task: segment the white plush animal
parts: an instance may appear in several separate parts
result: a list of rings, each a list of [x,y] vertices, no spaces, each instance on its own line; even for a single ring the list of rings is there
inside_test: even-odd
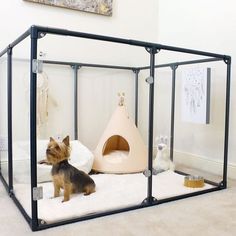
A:
[[[156,174],[167,170],[171,170],[173,171],[175,170],[175,166],[173,162],[170,159],[169,151],[167,147],[167,137],[163,138],[164,137],[160,138],[160,143],[158,143],[157,148],[157,153],[155,158],[153,162],[153,169],[155,170]]]

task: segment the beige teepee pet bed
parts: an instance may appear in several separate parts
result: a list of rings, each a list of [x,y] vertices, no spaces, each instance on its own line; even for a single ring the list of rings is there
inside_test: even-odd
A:
[[[147,166],[147,149],[143,141],[139,132],[132,119],[130,118],[124,105],[124,98],[125,97],[121,96],[119,104],[112,116],[94,152],[95,157],[94,162],[93,169],[100,172],[109,173],[134,173],[143,171]]]

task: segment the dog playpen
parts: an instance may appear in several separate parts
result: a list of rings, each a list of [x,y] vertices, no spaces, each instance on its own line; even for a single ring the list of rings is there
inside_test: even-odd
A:
[[[0,178],[8,193],[27,221],[33,231],[40,230],[69,223],[156,205],[167,202],[227,188],[227,169],[230,91],[230,78],[231,60],[230,56],[133,40],[91,34],[60,29],[33,26],[0,53],[1,62],[0,87],[1,121]],[[51,199],[53,184],[47,182],[47,178],[40,176],[44,170],[37,162],[44,157],[47,141],[38,139],[40,131],[38,120],[39,94],[37,79],[48,68],[53,73],[59,68],[71,70],[65,77],[73,78],[70,87],[62,86],[63,90],[59,91],[59,96],[63,98],[61,104],[65,101],[67,88],[73,100],[67,103],[66,107],[72,109],[61,112],[54,108],[56,116],[50,111],[52,122],[48,126],[52,127],[55,119],[63,118],[57,123],[62,126],[66,123],[70,123],[70,131],[64,131],[83,143],[93,149],[114,107],[115,101],[112,106],[106,105],[112,100],[107,93],[108,89],[116,93],[128,85],[127,103],[135,108],[129,111],[141,133],[147,147],[147,156],[143,157],[147,164],[143,173],[122,173],[122,168],[119,174],[91,174],[97,186],[97,191],[89,196],[76,195],[67,203],[60,203],[60,198]],[[183,67],[195,65],[211,65],[211,74],[206,70],[208,80],[208,93],[206,121],[200,124],[188,124],[180,119],[180,109],[181,85],[178,79],[178,72]],[[179,160],[174,172],[166,171],[156,175],[153,166],[153,158],[155,151],[155,137],[162,132],[170,137],[169,153],[171,161]],[[204,174],[205,184],[204,188],[188,188],[183,185],[184,177],[189,174],[194,174],[198,166],[203,168],[197,174]],[[110,71],[100,77],[108,76],[112,78],[105,81],[105,85],[100,85],[103,78],[90,82],[87,89],[84,83],[80,89],[80,82],[91,80],[84,71],[79,75],[82,70],[94,70],[95,77],[99,77],[99,71]],[[59,46],[63,52],[59,53],[54,49],[57,60],[47,60],[38,56],[39,43],[44,40],[41,46],[43,51],[50,51],[50,47]],[[75,154],[79,157],[87,156],[91,167],[93,161],[91,152],[81,143],[72,144],[72,150],[79,149]],[[205,156],[214,157],[215,153],[219,154],[218,163],[222,171],[216,173],[221,176],[209,175],[211,168],[215,169],[213,162],[200,157]],[[128,74],[118,75],[123,78],[129,76],[132,80],[118,79],[124,86],[112,88],[115,79],[112,77],[121,71]],[[97,57],[99,64],[78,62],[78,57],[72,61],[73,55],[85,54],[84,62]],[[22,66],[23,62],[26,67],[25,77],[30,77],[23,81],[18,78]],[[100,101],[101,94],[89,101],[97,89],[103,91],[104,99]],[[58,127],[54,127],[44,138],[59,134]],[[108,63],[104,63],[103,57],[106,52],[114,50],[116,56],[107,55]],[[111,61],[120,61],[129,65],[123,66],[112,65]],[[17,53],[26,55],[26,59],[14,57]],[[198,151],[205,145],[209,147],[205,152]],[[46,166],[44,171],[50,176],[50,167]],[[136,65],[139,57],[145,66]],[[171,55],[180,62],[170,62]],[[156,64],[157,54],[159,61],[164,61],[164,64]],[[123,144],[129,152],[128,144],[125,139]],[[22,179],[28,169],[27,181]],[[68,44],[75,44],[68,52]],[[86,123],[89,116],[93,116],[90,123]],[[56,90],[55,81],[50,90]],[[192,109],[196,109],[196,104],[192,103]],[[96,118],[103,112],[101,120]],[[85,99],[80,99],[80,94],[84,95]],[[100,129],[97,135],[94,129]],[[88,109],[86,102],[91,103]],[[81,118],[85,113],[87,118]],[[88,143],[94,138],[94,143]],[[87,173],[92,169],[85,169]],[[203,165],[208,161],[208,166]],[[19,156],[25,156],[19,160]],[[23,47],[19,49],[21,43]],[[188,153],[198,153],[193,155]]]

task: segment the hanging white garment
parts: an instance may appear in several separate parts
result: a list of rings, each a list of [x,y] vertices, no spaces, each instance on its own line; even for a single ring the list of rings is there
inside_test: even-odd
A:
[[[40,74],[38,74],[37,81],[37,125],[39,130],[41,126],[47,123],[48,119],[48,100],[49,96],[48,91],[48,77],[46,73],[44,72]]]

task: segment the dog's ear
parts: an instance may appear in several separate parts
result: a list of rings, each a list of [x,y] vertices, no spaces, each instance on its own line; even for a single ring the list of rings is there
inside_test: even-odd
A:
[[[55,141],[51,136],[50,138],[50,142],[55,142]]]
[[[62,142],[67,146],[69,146],[69,136],[66,136],[63,140]]]

